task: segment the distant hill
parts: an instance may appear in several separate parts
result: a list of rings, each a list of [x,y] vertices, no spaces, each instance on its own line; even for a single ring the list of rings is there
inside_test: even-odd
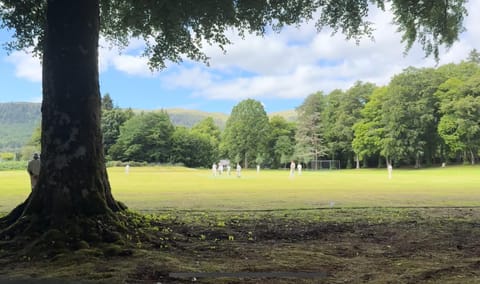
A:
[[[0,151],[12,151],[20,149],[30,138],[35,128],[40,124],[41,118],[41,103],[30,103],[16,102],[14,103],[0,103]],[[194,110],[178,109],[166,109],[174,125],[179,126],[191,127],[202,120],[208,117],[212,117],[216,125],[223,129],[228,118],[228,114],[213,112],[206,112]],[[136,113],[142,110],[135,110]]]
[[[185,109],[175,108],[171,108],[169,109],[146,110],[138,109],[133,109],[134,113],[163,111],[162,110],[167,112],[173,125],[178,126],[183,126],[188,128],[192,127],[199,122],[208,117],[212,117],[214,120],[214,122],[219,128],[224,129],[228,116],[227,114],[218,112],[206,112],[202,111]]]
[[[179,126],[191,127],[202,120],[208,117],[212,117],[215,123],[220,129],[224,129],[226,122],[228,118],[228,115],[224,113],[214,112],[207,112],[195,110],[190,110],[174,108],[172,109],[165,109],[169,115],[171,120],[174,125]]]
[[[15,102],[13,103],[0,103],[0,151],[9,151],[19,149],[29,140],[35,128],[40,124],[41,116],[41,103],[31,103]],[[174,125],[179,126],[191,127],[202,120],[208,117],[212,117],[215,123],[220,129],[224,129],[227,120],[230,115],[218,112],[208,112],[175,108],[170,109],[165,109],[169,115]],[[294,110],[287,110],[289,111],[276,112],[269,114],[270,117],[276,115],[282,116],[288,121],[296,121],[296,114]],[[139,113],[142,110],[134,110]]]
[[[38,103],[32,103],[15,102],[11,103],[0,103],[0,150],[7,151],[19,149],[29,140],[35,128],[40,124],[41,116],[41,110],[40,112],[41,105]]]
[[[269,117],[276,116],[280,116],[286,119],[287,121],[292,122],[296,121],[297,119],[297,114],[295,110],[287,110],[285,111],[273,112],[268,115]]]

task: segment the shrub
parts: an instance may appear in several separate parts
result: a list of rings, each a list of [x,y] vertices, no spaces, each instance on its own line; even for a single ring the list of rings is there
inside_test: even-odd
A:
[[[2,161],[4,162],[0,162],[0,171],[15,170],[26,170],[28,162],[26,161]]]
[[[11,152],[2,152],[4,153],[0,153],[0,161],[13,161],[15,157],[15,153]]]

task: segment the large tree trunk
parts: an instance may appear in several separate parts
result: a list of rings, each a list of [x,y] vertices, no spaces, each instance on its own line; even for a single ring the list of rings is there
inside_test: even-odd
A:
[[[54,227],[61,228],[63,224],[95,215],[108,215],[125,208],[113,199],[106,171],[100,126],[101,105],[98,72],[99,4],[99,0],[48,0],[47,19],[43,56],[42,138],[41,169],[38,184],[24,203],[3,219],[1,225],[13,225],[21,219],[31,219],[33,223],[40,223],[44,230]]]

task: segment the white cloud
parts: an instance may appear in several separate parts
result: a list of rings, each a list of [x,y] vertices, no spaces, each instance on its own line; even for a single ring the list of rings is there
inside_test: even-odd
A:
[[[178,67],[181,71],[169,76],[169,82],[190,82],[180,86],[190,89],[195,96],[211,99],[228,99],[237,100],[247,98],[302,98],[316,91],[331,92],[334,88],[347,89],[357,80],[371,82],[381,85],[387,84],[393,76],[409,66],[422,67],[434,67],[436,63],[433,58],[425,58],[425,53],[416,43],[405,56],[405,45],[401,43],[401,36],[391,24],[393,17],[391,13],[373,10],[369,19],[375,23],[374,40],[367,38],[361,39],[359,46],[353,41],[346,41],[342,34],[332,35],[328,28],[317,34],[312,22],[298,29],[290,27],[282,34],[269,34],[262,38],[248,34],[243,41],[237,36],[232,36],[234,44],[227,47],[226,55],[214,47],[206,47],[206,52],[211,58],[211,68],[202,68],[199,77],[210,80],[191,80],[191,74],[200,72],[199,65]],[[461,40],[453,45],[451,49],[442,52],[440,56],[440,64],[462,61],[471,49],[480,45],[479,39],[474,32],[480,33],[480,20],[471,16],[466,19],[465,24],[468,32],[461,35]],[[467,7],[470,12],[480,10],[480,1],[476,1]],[[220,72],[225,75],[212,81],[212,75]]]
[[[192,68],[174,68],[169,72],[161,77],[161,81],[166,87],[175,88],[200,89],[207,88],[215,83],[215,76],[211,73],[206,71],[204,67],[197,66]]]
[[[116,70],[126,73],[130,75],[149,76],[155,75],[148,67],[148,59],[144,57],[135,56],[129,55],[119,55],[112,58],[112,63]]]
[[[100,72],[105,72],[112,68],[118,71],[134,76],[151,77],[157,74],[159,72],[152,72],[148,66],[148,59],[140,55],[140,53],[145,46],[144,42],[138,39],[133,39],[128,46],[121,50],[117,47],[111,47],[107,41],[102,38],[99,44],[99,68]]]
[[[401,36],[391,24],[393,14],[373,9],[368,19],[375,24],[374,41],[367,38],[362,39],[357,46],[354,41],[346,41],[342,33],[331,36],[331,32],[327,28],[318,34],[313,21],[303,24],[300,28],[286,27],[280,34],[268,33],[264,38],[246,34],[244,40],[233,32],[228,33],[234,44],[226,47],[228,53],[224,54],[218,47],[205,46],[204,50],[210,58],[210,67],[187,60],[185,64],[175,65],[161,72],[151,72],[147,64],[147,59],[141,56],[141,52],[145,46],[144,41],[135,38],[121,53],[116,46],[110,49],[104,39],[100,39],[99,60],[100,72],[106,72],[112,69],[134,76],[150,77],[154,80],[160,80],[165,87],[187,90],[194,96],[208,99],[279,98],[302,98],[316,91],[329,92],[335,88],[347,89],[357,80],[372,82],[381,85],[388,84],[391,77],[409,66],[423,67],[436,65],[433,59],[424,57],[424,53],[418,45],[414,45],[407,55],[404,55],[404,46],[401,42]],[[480,46],[480,18],[475,17],[474,11],[480,11],[480,1],[469,1],[466,5],[471,14],[465,20],[466,33],[462,34],[459,41],[449,49],[441,53],[440,64],[459,61],[465,59],[471,49]],[[15,52],[6,60],[15,65],[15,74],[19,77],[38,82],[41,78],[41,68],[39,62],[28,53]]]
[[[252,35],[247,35],[244,40],[234,35],[232,39],[235,43],[227,47],[227,53],[225,54],[215,47],[208,47],[204,50],[210,58],[210,64],[211,68],[221,70],[225,72],[230,69],[235,68],[256,74],[268,75],[277,74],[285,74],[300,64],[305,64],[309,63],[309,58],[308,54],[312,53],[307,46],[290,45],[277,34],[271,34],[264,38]]]
[[[100,72],[105,72],[111,68],[124,73],[134,76],[151,77],[157,74],[157,72],[152,72],[148,66],[148,59],[138,55],[122,54],[118,48],[109,48],[105,41],[101,40],[99,51],[99,68]],[[34,82],[41,82],[42,78],[42,67],[39,59],[30,52],[20,51],[15,51],[7,57],[6,61],[14,65],[15,71],[15,76],[21,78]],[[122,52],[132,51],[140,45],[139,41],[135,41]]]
[[[33,56],[30,52],[20,51],[14,51],[11,55],[6,58],[6,61],[14,65],[15,69],[15,76],[29,81],[36,82],[41,82],[42,78],[42,68],[40,62],[38,58]]]

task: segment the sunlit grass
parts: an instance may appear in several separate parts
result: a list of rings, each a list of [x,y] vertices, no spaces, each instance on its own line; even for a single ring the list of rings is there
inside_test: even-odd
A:
[[[30,191],[30,181],[29,176],[26,170],[22,171],[18,170],[16,171],[0,171],[0,212],[5,212],[9,211],[19,204],[25,200],[28,195]]]
[[[261,170],[258,175],[256,171],[242,170],[242,178],[237,178],[234,172],[229,176],[225,175],[214,177],[209,169],[194,169],[167,167],[130,168],[130,173],[126,174],[124,168],[109,168],[109,176],[115,198],[124,202],[133,210],[152,211],[171,209],[204,210],[256,210],[333,207],[364,207],[431,206],[480,206],[480,166],[457,166],[455,167],[424,169],[418,170],[394,169],[393,178],[389,180],[385,169],[340,170],[336,171],[304,171],[301,176],[289,177],[289,172],[285,170]],[[25,199],[29,191],[29,182],[27,173],[23,171],[0,172],[0,211],[8,211]]]

